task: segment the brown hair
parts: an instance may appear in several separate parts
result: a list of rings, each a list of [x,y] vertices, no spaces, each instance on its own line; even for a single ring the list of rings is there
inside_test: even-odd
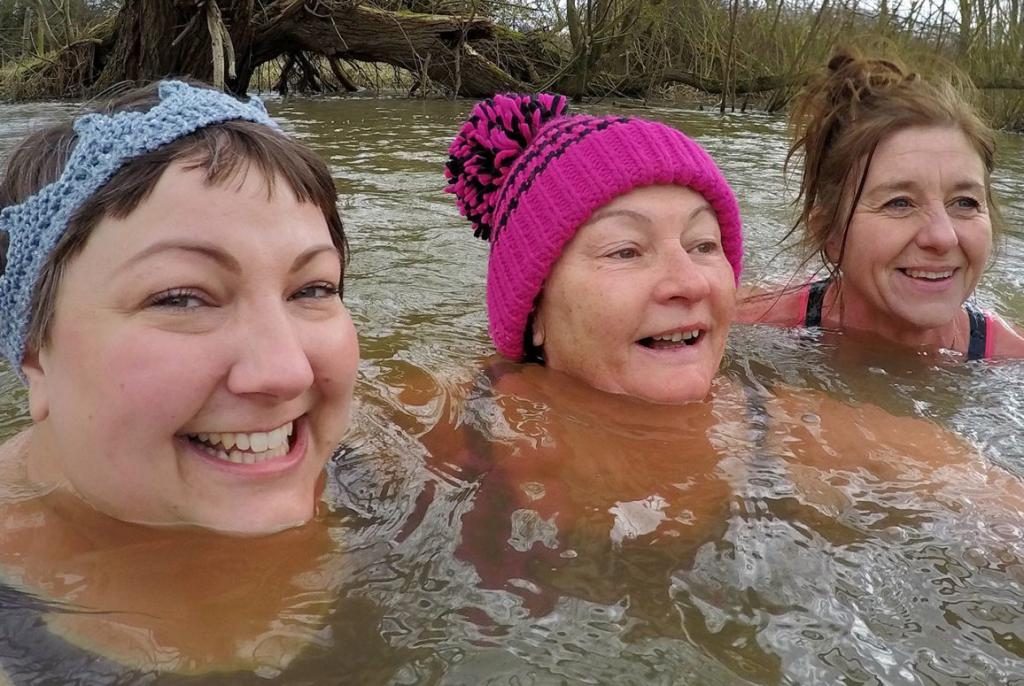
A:
[[[884,138],[902,129],[917,126],[946,126],[959,128],[984,163],[986,196],[994,235],[997,239],[1003,228],[1002,216],[991,190],[991,174],[994,164],[994,135],[968,101],[969,81],[953,70],[952,77],[922,78],[897,60],[864,57],[852,49],[838,49],[822,71],[811,80],[794,101],[789,117],[793,141],[786,159],[786,169],[795,157],[802,158],[803,166],[797,201],[799,215],[789,234],[797,232],[808,262],[817,253],[832,276],[838,276],[849,225],[860,198],[875,149]],[[839,255],[832,260],[826,246],[836,238],[841,238]]]
[[[58,291],[66,265],[82,250],[92,230],[103,217],[126,218],[149,196],[168,167],[177,162],[183,163],[187,169],[202,169],[209,185],[220,185],[243,176],[253,167],[266,179],[269,194],[273,193],[275,180],[281,179],[300,201],[314,203],[325,217],[332,240],[342,259],[342,281],[348,253],[344,229],[336,204],[337,192],[327,166],[317,155],[304,145],[262,124],[239,120],[210,125],[148,153],[129,160],[116,174],[75,212],[66,231],[46,261],[33,294],[26,350],[37,351],[45,345],[51,328]],[[32,133],[9,154],[0,188],[0,208],[20,203],[59,178],[78,139],[70,121]],[[156,83],[127,92],[94,110],[107,114],[123,111],[146,111],[160,101]]]

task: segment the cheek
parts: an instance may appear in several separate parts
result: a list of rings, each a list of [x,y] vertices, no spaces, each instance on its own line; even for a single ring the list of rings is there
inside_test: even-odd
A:
[[[316,378],[316,382],[328,395],[346,398],[352,394],[358,370],[360,356],[357,334],[351,319],[346,316],[344,321],[340,322],[329,330],[319,330],[311,333],[307,339],[306,351]]]
[[[984,225],[976,226],[965,232],[961,238],[960,243],[968,257],[977,266],[982,268],[988,264],[993,248],[993,236],[991,226],[987,221]]]
[[[121,331],[115,336],[105,338],[81,337],[77,347],[68,348],[80,352],[65,371],[69,383],[84,390],[88,397],[74,401],[93,408],[98,416],[105,415],[110,423],[178,425],[193,417],[223,375],[218,372],[217,353],[200,340],[157,332]]]
[[[547,330],[552,341],[559,341],[560,347],[570,350],[583,350],[602,347],[610,341],[618,338],[617,331],[622,328],[624,323],[622,310],[618,308],[614,298],[584,297],[580,296],[575,299],[549,311]]]

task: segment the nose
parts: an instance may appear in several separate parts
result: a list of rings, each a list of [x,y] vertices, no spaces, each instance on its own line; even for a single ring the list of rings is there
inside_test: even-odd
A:
[[[273,305],[249,308],[239,315],[239,320],[231,332],[238,352],[228,374],[227,383],[229,391],[237,395],[247,395],[258,394],[285,400],[296,397],[312,386],[314,379],[314,373],[296,321],[287,313],[287,303],[277,303]]]
[[[695,262],[688,252],[678,243],[666,250],[657,263],[658,272],[656,276],[655,299],[662,302],[674,300],[698,301],[709,296],[711,288],[705,273]]]
[[[933,212],[928,213],[924,222],[919,228],[915,238],[916,244],[923,249],[940,253],[944,253],[956,247],[959,242],[955,221],[948,213],[945,207],[939,207]]]

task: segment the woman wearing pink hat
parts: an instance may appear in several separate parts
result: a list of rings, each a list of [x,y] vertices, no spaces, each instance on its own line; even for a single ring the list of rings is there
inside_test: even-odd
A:
[[[622,117],[564,116],[567,102],[560,96],[544,94],[533,96],[500,96],[478,105],[451,146],[447,175],[461,211],[473,224],[476,235],[491,242],[486,295],[491,335],[499,352],[510,359],[542,361],[549,368],[570,374],[602,390],[667,404],[703,399],[707,395],[723,354],[742,262],[742,240],[739,210],[731,189],[707,153],[679,131],[652,121]]]
[[[792,478],[789,486],[806,505],[828,509],[863,496],[851,486],[861,480],[834,478],[847,471],[910,483],[915,494],[933,502],[936,495],[992,503],[992,513],[1024,508],[1021,483],[971,456],[977,452],[955,435],[921,419],[895,417],[873,406],[849,406],[821,394],[783,389],[758,394],[717,374],[732,321],[742,260],[741,222],[734,194],[708,154],[684,134],[663,124],[631,117],[568,115],[563,97],[545,94],[499,96],[476,105],[449,148],[448,187],[479,238],[489,241],[487,305],[491,338],[504,359],[489,366],[484,391],[468,401],[468,410],[449,409],[423,439],[442,471],[480,484],[474,507],[464,515],[459,555],[473,563],[485,587],[515,589],[533,612],[550,612],[561,588],[615,598],[615,578],[597,575],[582,551],[597,546],[691,546],[727,525],[729,507],[746,484],[745,467],[753,460],[776,462]],[[662,600],[652,599],[650,611],[657,614]]]

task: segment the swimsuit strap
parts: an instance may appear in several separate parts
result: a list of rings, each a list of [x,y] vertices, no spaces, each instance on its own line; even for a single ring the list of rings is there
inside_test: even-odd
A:
[[[967,351],[967,360],[977,360],[984,359],[986,355],[988,332],[988,321],[983,310],[976,305],[970,302],[965,302],[964,308],[968,315],[970,328],[969,339],[969,343]]]
[[[804,324],[805,327],[820,327],[825,293],[831,283],[831,278],[827,278],[811,283],[808,287],[808,292],[807,305]]]
[[[988,339],[988,318],[983,310],[969,301],[964,304],[964,308],[968,315],[970,327],[969,342],[967,353],[967,360],[978,360],[986,358]],[[831,282],[831,278],[826,278],[809,284],[804,327],[821,327],[822,308],[824,301],[824,297]]]

